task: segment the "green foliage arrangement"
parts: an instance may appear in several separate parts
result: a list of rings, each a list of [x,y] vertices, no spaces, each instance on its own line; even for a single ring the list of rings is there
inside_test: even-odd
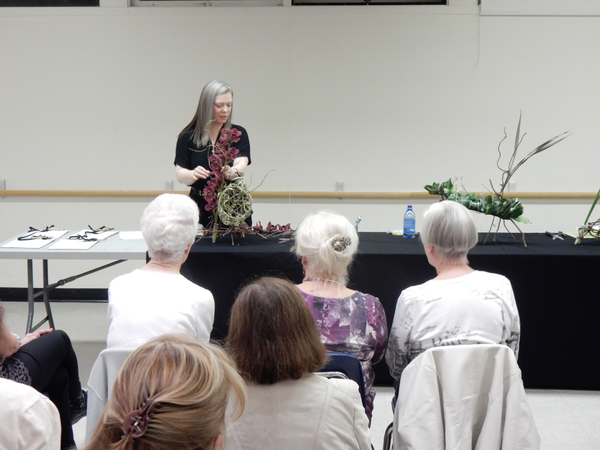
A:
[[[502,172],[500,187],[497,191],[490,179],[491,194],[462,193],[457,189],[451,179],[441,183],[434,183],[423,187],[430,195],[439,195],[442,200],[449,200],[459,202],[469,209],[493,217],[491,226],[484,244],[498,218],[496,233],[498,232],[500,225],[504,224],[506,230],[510,233],[504,222],[509,221],[521,232],[523,245],[527,246],[524,234],[515,222],[530,223],[528,219],[522,215],[524,210],[522,203],[518,198],[505,198],[504,192],[511,178],[520,167],[532,157],[544,151],[568,137],[569,132],[562,133],[546,141],[530,152],[515,165],[517,153],[525,135],[521,135],[521,115],[520,115],[517,128],[512,155],[506,168],[500,167],[500,161],[502,156],[501,145],[507,139],[506,128],[504,132],[504,136],[498,145],[498,157],[496,165]]]

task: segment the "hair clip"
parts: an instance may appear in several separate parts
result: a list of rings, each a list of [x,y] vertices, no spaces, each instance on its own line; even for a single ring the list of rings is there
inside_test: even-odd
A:
[[[331,244],[333,248],[336,252],[341,252],[345,250],[350,244],[351,246],[351,239],[346,237],[345,238],[341,236],[338,235],[332,239]]]
[[[147,429],[150,421],[160,404],[156,402],[152,398],[148,398],[141,406],[141,407],[128,413],[123,420],[122,427],[124,433],[122,439],[126,438],[130,434],[135,439],[143,436]]]

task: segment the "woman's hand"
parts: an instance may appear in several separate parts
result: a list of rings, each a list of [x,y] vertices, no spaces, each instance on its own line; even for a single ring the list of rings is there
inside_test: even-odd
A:
[[[188,186],[192,185],[199,179],[207,179],[210,173],[210,171],[203,167],[199,166],[192,170],[184,168],[180,166],[176,165],[176,177],[179,182]]]
[[[240,171],[235,167],[229,167],[229,166],[223,171],[224,177],[227,180],[232,180],[239,177],[243,176],[243,173]]]
[[[38,330],[34,332],[28,334],[23,337],[20,342],[21,346],[25,345],[30,342],[40,337],[41,335],[49,333],[53,331],[52,327],[51,329]]]
[[[201,166],[198,166],[190,172],[194,180],[194,182],[198,180],[199,179],[207,179],[209,176],[211,172],[205,168]]]
[[[223,173],[226,180],[232,180],[236,178],[244,176],[244,172],[248,165],[249,161],[247,157],[237,157],[233,162],[232,166],[227,168]]]

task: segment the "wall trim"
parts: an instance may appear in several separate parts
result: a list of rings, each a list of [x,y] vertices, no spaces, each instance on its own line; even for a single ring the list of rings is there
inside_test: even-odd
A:
[[[253,198],[320,198],[343,199],[391,199],[414,198],[427,198],[432,197],[426,192],[316,192],[294,191],[264,191],[260,192],[252,192]],[[148,197],[153,198],[164,193],[175,193],[187,195],[189,191],[125,191],[121,190],[113,191],[98,190],[94,191],[52,190],[0,190],[0,198],[9,197],[133,197]],[[549,199],[570,199],[595,198],[597,192],[506,192],[505,197]],[[481,194],[489,194],[489,192],[482,192]]]

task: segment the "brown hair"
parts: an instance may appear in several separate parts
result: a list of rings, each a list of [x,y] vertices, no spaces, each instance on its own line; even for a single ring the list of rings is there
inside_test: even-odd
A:
[[[201,343],[182,335],[164,335],[150,341],[135,350],[125,362],[116,380],[108,402],[87,449],[92,450],[162,450],[179,449],[212,450],[224,426],[225,414],[229,399],[234,393],[241,416],[245,405],[245,384],[238,374],[230,357],[217,345]],[[144,405],[150,398],[158,405],[150,417],[146,431],[138,438],[123,430],[127,416]]]
[[[242,289],[238,295],[232,309],[227,343],[227,347],[238,366],[240,373],[246,380],[261,384],[271,384],[288,379],[298,379],[304,374],[319,370],[327,360],[326,350],[320,339],[312,314],[298,290],[290,281],[276,278],[266,277],[256,280]]]

